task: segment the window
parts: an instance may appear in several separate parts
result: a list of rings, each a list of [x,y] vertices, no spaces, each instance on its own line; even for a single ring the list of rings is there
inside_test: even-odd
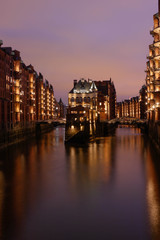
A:
[[[79,98],[77,96],[76,98],[76,103],[78,103],[79,102]]]
[[[76,99],[76,103],[82,103],[82,97],[77,97]]]
[[[96,99],[94,98],[92,98],[93,106],[96,106]]]

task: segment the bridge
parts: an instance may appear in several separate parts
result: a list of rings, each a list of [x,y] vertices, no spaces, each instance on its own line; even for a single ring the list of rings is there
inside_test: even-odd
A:
[[[62,119],[56,119],[42,120],[36,122],[36,124],[49,124],[58,125],[56,126],[61,125],[65,125],[66,123],[66,119],[64,118]]]
[[[123,126],[127,126],[139,128],[143,131],[141,132],[147,132],[148,128],[148,121],[144,119],[139,119],[128,117],[124,117],[122,118],[117,118],[107,121],[97,121],[96,120],[94,132],[92,127],[92,125],[89,121],[83,122],[73,122],[72,125],[68,123],[66,125],[65,137],[65,141],[66,143],[69,142],[76,143],[84,142],[97,137],[101,137],[109,135],[112,135],[115,131],[115,129],[119,126],[117,125]]]
[[[134,126],[141,125],[146,125],[148,124],[148,120],[144,119],[140,119],[131,117],[123,117],[119,118],[116,118],[108,121],[109,125],[111,123],[113,123],[121,125],[129,125],[133,126],[134,124]]]
[[[132,125],[130,126],[136,125],[134,126],[139,125],[144,125],[148,124],[148,120],[144,119],[140,119],[131,117],[123,117],[119,118],[116,118],[111,120],[107,120],[106,123],[111,124],[128,125]],[[66,119],[64,118],[62,119],[56,119],[52,120],[52,119],[49,120],[45,120],[37,121],[36,124],[53,124],[58,126],[59,125],[65,125],[66,123]]]
[[[36,135],[41,135],[39,134],[47,132],[53,129],[58,126],[65,125],[66,123],[66,119],[51,119],[49,120],[44,120],[38,121],[35,123],[36,127]]]

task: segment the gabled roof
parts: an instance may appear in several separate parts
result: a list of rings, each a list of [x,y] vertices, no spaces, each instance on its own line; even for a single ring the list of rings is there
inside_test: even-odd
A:
[[[76,83],[74,87],[70,92],[71,93],[89,93],[97,91],[97,88],[94,82],[95,81],[89,80],[88,81],[82,78],[83,79],[81,79]]]

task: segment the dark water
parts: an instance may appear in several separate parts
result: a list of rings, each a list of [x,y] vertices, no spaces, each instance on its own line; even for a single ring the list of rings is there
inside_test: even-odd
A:
[[[122,240],[147,240],[151,239],[156,240],[160,240],[160,165],[159,167],[160,156],[155,151],[147,139],[141,134],[139,129],[125,128],[118,128],[115,136],[98,139],[95,143],[91,143],[84,147],[64,146],[64,128],[58,128],[52,132],[44,135],[39,140],[33,140],[11,147],[7,150],[0,152],[0,239],[27,240],[73,240],[86,240],[90,239],[103,240]]]

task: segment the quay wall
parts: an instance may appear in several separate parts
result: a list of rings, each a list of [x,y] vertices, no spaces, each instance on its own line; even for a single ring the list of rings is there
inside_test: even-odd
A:
[[[31,124],[27,124],[24,126],[18,126],[13,129],[8,130],[4,130],[6,129],[0,131],[0,149],[1,149],[8,146],[25,140],[31,138],[35,138],[33,137],[39,136],[44,133],[51,131],[55,126],[56,128],[57,124],[51,123],[52,124],[44,123],[46,124],[36,123],[29,123]]]
[[[98,121],[94,124],[89,123],[89,121],[86,121],[82,123],[78,122],[66,123],[65,136],[65,143],[86,143],[96,138],[97,137],[101,137],[109,135],[114,133],[117,126],[117,124],[115,123],[102,122]]]
[[[88,121],[85,121],[82,125],[80,122],[76,122],[70,123],[69,121],[69,123],[67,122],[65,126],[65,143],[76,143],[74,144],[88,142],[90,135],[90,126]]]
[[[148,132],[149,136],[153,143],[160,152],[160,121],[157,122],[149,122],[148,125]]]

